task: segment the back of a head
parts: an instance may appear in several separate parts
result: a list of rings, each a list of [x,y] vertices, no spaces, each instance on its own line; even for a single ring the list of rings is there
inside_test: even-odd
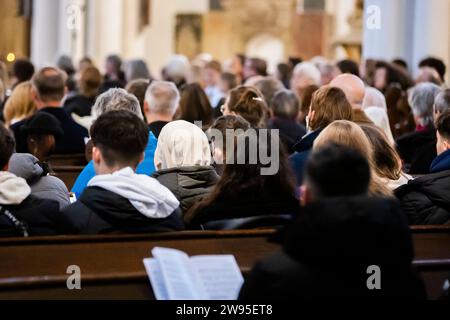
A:
[[[100,72],[97,68],[93,67],[94,66],[85,68],[81,71],[79,83],[79,88],[80,94],[84,96],[89,98],[94,97],[98,94],[100,88],[103,80]]]
[[[441,92],[441,88],[435,84],[429,83],[422,83],[415,86],[412,90],[409,97],[409,103],[415,117],[420,118],[421,121],[420,125],[425,126],[432,125],[434,118],[433,114],[434,112],[434,105],[437,95]]]
[[[346,59],[338,62],[337,65],[338,69],[344,74],[350,74],[360,77],[360,72],[358,64],[354,61],[352,60]]]
[[[12,133],[0,122],[0,171],[3,171],[8,164],[11,157],[14,152],[15,148],[15,141]]]
[[[10,124],[12,120],[17,119],[21,119],[26,118],[32,115],[36,111],[36,107],[31,94],[32,87],[32,83],[27,81],[22,83],[15,87],[11,95],[5,104],[5,110],[4,114],[6,123]]]
[[[95,104],[92,109],[92,114],[94,118],[98,118],[105,113],[112,111],[125,110],[133,113],[141,119],[144,119],[140,104],[137,98],[123,89],[117,88],[109,90],[98,97]]]
[[[435,100],[435,112],[438,113],[442,113],[446,111],[446,110],[450,110],[450,89],[445,89],[447,90],[444,90],[440,93],[437,96]]]
[[[371,171],[369,163],[363,154],[351,148],[330,142],[315,149],[312,153],[306,165],[305,180],[311,191],[314,199],[328,198],[333,197],[351,197],[364,195],[368,194],[371,177]]]
[[[256,88],[261,92],[265,99],[265,103],[266,102],[268,106],[271,102],[275,93],[283,89],[284,89],[284,85],[280,81],[273,77],[267,77],[263,79],[256,82],[254,86]]]
[[[148,88],[145,95],[145,99],[151,112],[157,114],[168,115],[173,116],[177,110],[180,100],[180,94],[177,88],[174,83],[170,82],[162,81],[154,81]]]
[[[450,110],[448,110],[441,114],[436,123],[436,127],[438,132],[440,136],[444,139],[450,144]]]
[[[34,76],[32,80],[32,85],[36,90],[40,100],[44,102],[60,102],[64,98],[66,91],[66,87],[67,75],[62,71],[58,69],[50,67],[46,67],[37,72]]]
[[[264,126],[265,119],[268,108],[267,104],[265,103],[264,98],[258,89],[252,87],[240,86],[229,92],[228,107],[229,111],[243,117],[246,120],[250,123],[252,127],[260,127]]]
[[[353,108],[361,108],[362,106],[365,95],[365,85],[363,81],[358,77],[352,74],[342,74],[331,81],[330,86],[334,87],[339,88],[343,91],[347,97],[348,101],[352,104]]]
[[[128,83],[125,89],[127,92],[133,95],[138,99],[141,106],[141,108],[143,108],[145,99],[145,96],[150,83],[148,79],[137,79]]]
[[[306,84],[306,86],[315,85],[320,86],[321,84],[321,75],[320,71],[317,67],[317,66],[310,62],[304,62],[297,64],[293,72],[294,77],[299,77],[303,78]]]
[[[190,65],[189,61],[185,56],[181,55],[175,55],[170,58],[169,62],[165,65],[164,70],[166,76],[168,80],[175,82],[177,84],[184,81],[188,78],[190,69]]]
[[[203,130],[191,123],[183,120],[178,120],[167,124],[161,131],[158,141],[158,145],[155,154],[155,165],[158,170],[163,170],[175,168],[203,166],[209,166],[211,163],[211,152],[208,139]]]
[[[213,121],[213,109],[209,100],[205,92],[202,88],[198,83],[193,83],[187,85],[182,88],[181,92],[181,96],[179,109],[179,113],[176,117],[180,120],[184,120],[193,123],[202,121],[203,126],[211,125]]]
[[[18,82],[23,82],[31,80],[35,72],[35,68],[33,64],[30,61],[26,60],[16,60],[13,67],[13,75],[17,78]]]
[[[419,68],[429,67],[435,69],[438,73],[441,79],[439,80],[444,81],[445,81],[446,70],[446,66],[444,62],[440,59],[433,57],[429,57],[424,59],[419,63]]]
[[[91,128],[91,136],[94,147],[98,148],[101,152],[106,165],[110,167],[123,166],[130,166],[135,168],[141,159],[147,145],[149,137],[149,131],[145,123],[137,116],[133,113],[125,110],[116,110],[101,115],[94,123]]]
[[[265,60],[258,58],[249,58],[248,60],[251,67],[255,72],[256,74],[257,75],[265,77],[268,75],[267,68],[267,63]]]
[[[133,60],[127,61],[125,65],[125,73],[127,82],[129,82],[138,79],[147,79],[147,80],[151,78],[151,75],[147,64],[144,60],[140,59],[135,59]]]
[[[75,68],[71,57],[66,55],[63,55],[59,57],[56,64],[58,68],[62,70],[68,74],[70,76],[74,74],[75,72]]]
[[[331,124],[326,128],[325,128],[319,136],[315,141],[314,145],[314,149],[319,148],[328,144],[332,142],[356,150],[367,157],[371,162],[373,158],[373,151],[369,140],[360,126],[350,121],[343,120],[341,121],[336,121]]]
[[[115,55],[114,54],[112,55],[107,56],[106,61],[114,68],[114,72],[119,72],[121,71],[122,63],[122,59],[119,57],[121,56]]]
[[[350,120],[351,122],[353,116],[352,107],[345,94],[341,89],[333,87],[322,87],[313,94],[313,98],[311,102],[311,111],[315,112],[313,119],[310,119],[309,128],[314,131],[324,129],[333,122],[339,120]]]
[[[296,95],[292,91],[286,90],[281,90],[276,93],[271,101],[270,107],[272,111],[274,116],[278,118],[285,119],[293,120],[297,119],[298,115],[300,111],[300,104],[298,99]]]

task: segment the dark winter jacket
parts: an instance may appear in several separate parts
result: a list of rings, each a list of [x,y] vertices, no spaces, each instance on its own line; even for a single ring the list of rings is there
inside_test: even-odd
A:
[[[30,196],[31,190],[24,179],[18,177],[8,172],[0,172],[0,237],[20,237],[24,236],[23,230],[25,229],[30,236],[41,236],[54,235],[58,234],[59,226],[59,206],[58,202],[47,200],[43,200]],[[24,227],[18,227],[20,225]]]
[[[408,173],[414,175],[422,175],[430,173],[429,169],[432,162],[437,157],[436,142],[436,129],[430,127],[428,130],[407,134],[401,137],[397,141],[397,148],[399,153],[407,168]]]
[[[397,201],[363,197],[359,198],[340,198],[324,200],[310,205],[299,215],[299,219],[285,231],[284,250],[258,263],[248,277],[242,289],[240,298],[244,300],[289,300],[322,299],[425,299],[426,295],[422,281],[417,278],[412,268],[413,254],[413,246],[409,228]],[[369,290],[368,284],[376,284],[376,281],[368,281],[374,271],[370,270],[373,265],[380,268],[381,290]]]
[[[178,209],[180,204],[172,193],[154,179],[144,175],[136,175],[130,167],[109,175],[101,175],[93,178],[77,202],[62,211],[62,220],[65,234],[90,234],[88,235],[111,233],[144,233],[182,230],[184,226]]]
[[[173,231],[180,231],[184,229],[180,213],[176,209],[168,218],[149,218],[140,213],[127,199],[111,192],[100,188],[86,188],[80,199],[74,204],[62,211],[62,224],[64,234],[81,234],[90,235],[116,233],[151,233]]]
[[[307,135],[294,146],[294,150],[295,152],[289,159],[291,167],[295,175],[298,186],[302,185],[304,176],[304,172],[306,165],[307,161],[312,150],[314,145],[314,141],[317,139],[321,132],[321,130],[318,130]]]
[[[66,112],[69,116],[73,114],[75,114],[81,117],[86,117],[91,115],[92,108],[95,103],[96,99],[96,97],[90,97],[90,98],[79,95],[70,98],[66,100],[63,107]]]
[[[401,201],[405,212],[411,225],[441,225],[450,224],[450,150],[435,159],[432,164],[431,169],[432,174],[424,176],[410,182],[406,185],[396,190],[396,195]]]
[[[181,203],[182,212],[185,213],[197,202],[210,193],[212,189],[219,180],[219,176],[213,167],[209,166],[210,167],[184,167],[158,171],[152,176],[155,178],[163,185],[169,189]]]
[[[279,130],[280,138],[285,146],[286,150],[291,155],[294,151],[294,147],[297,142],[301,140],[304,135],[305,137],[306,131],[305,127],[301,125],[294,120],[289,120],[277,118],[269,120],[268,125],[268,129],[275,129]]]
[[[190,228],[195,229],[201,228],[210,229],[234,229],[238,228],[243,229],[238,226],[242,224],[249,226],[253,223],[252,228],[265,227],[277,227],[283,225],[293,217],[297,215],[299,210],[299,202],[294,196],[280,192],[269,186],[262,190],[250,190],[242,191],[234,197],[223,195],[218,198],[214,203],[210,205],[191,212],[185,217],[185,221],[189,224]],[[275,225],[266,225],[271,222]],[[257,224],[262,222],[262,225]]]

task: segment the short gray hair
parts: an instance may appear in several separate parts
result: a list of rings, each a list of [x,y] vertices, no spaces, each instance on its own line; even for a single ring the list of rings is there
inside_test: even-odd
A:
[[[421,118],[421,126],[427,126],[433,123],[434,104],[437,96],[441,91],[441,88],[435,84],[426,82],[419,84],[413,88],[410,94],[409,99],[409,103],[414,115]]]
[[[273,111],[275,117],[278,117],[284,119],[296,119],[300,111],[300,103],[296,95],[292,91],[284,89],[277,92],[271,102],[270,107]]]
[[[144,121],[144,118],[142,112],[139,101],[133,94],[129,94],[126,90],[119,88],[113,88],[102,94],[97,98],[92,110],[92,114],[95,119],[101,116],[101,115],[110,111],[127,110],[135,114]]]
[[[310,62],[304,62],[297,64],[293,72],[294,76],[295,75],[304,77],[308,79],[314,84],[320,86],[321,84],[321,73],[317,66]]]
[[[174,115],[178,107],[180,99],[180,94],[177,88],[174,83],[170,82],[162,81],[154,81],[147,90],[145,98],[149,108],[152,112],[160,114]]]
[[[442,113],[450,109],[450,89],[446,89],[439,93],[435,100],[435,112],[438,113]]]

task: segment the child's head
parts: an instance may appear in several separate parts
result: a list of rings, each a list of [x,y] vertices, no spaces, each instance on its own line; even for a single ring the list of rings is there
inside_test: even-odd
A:
[[[436,123],[437,131],[437,151],[439,155],[449,150],[450,150],[450,110],[448,110],[441,114]]]

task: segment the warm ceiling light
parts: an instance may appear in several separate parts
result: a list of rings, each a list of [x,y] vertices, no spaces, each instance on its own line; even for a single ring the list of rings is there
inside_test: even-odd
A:
[[[14,62],[16,59],[16,57],[14,53],[9,53],[6,58],[7,61],[10,62]]]

